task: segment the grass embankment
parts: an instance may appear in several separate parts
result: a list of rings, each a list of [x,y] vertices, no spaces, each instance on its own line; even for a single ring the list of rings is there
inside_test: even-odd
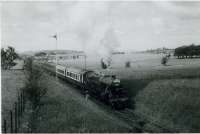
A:
[[[129,126],[125,123],[103,111],[103,110],[91,101],[86,101],[83,96],[70,86],[65,83],[61,83],[55,79],[55,77],[50,76],[46,74],[41,78],[40,83],[47,88],[47,93],[41,101],[42,105],[37,115],[37,126],[35,132],[128,132]]]
[[[13,110],[14,106],[14,103],[17,102],[17,96],[20,89],[20,88],[24,87],[25,83],[25,75],[23,71],[19,70],[1,70],[1,94],[2,104],[1,108],[2,122],[4,118],[5,119],[9,119],[10,115],[10,110]]]
[[[175,79],[171,80],[159,80],[151,82],[145,89],[138,93],[135,100],[136,104],[135,112],[154,121],[155,121],[162,126],[172,130],[174,130],[178,132],[199,132],[200,130],[200,97],[199,99],[200,93],[200,79]],[[144,128],[148,129],[152,129],[150,124],[147,123],[144,127]]]
[[[136,72],[135,76],[132,74],[126,78],[122,79],[122,82],[129,91],[131,97],[132,107],[135,111],[142,118],[143,118],[146,123],[144,127],[144,131],[147,130],[153,132],[163,132],[163,130],[147,123],[147,120],[151,120],[156,122],[156,123],[172,132],[200,132],[200,101],[199,97],[200,93],[200,70],[198,67],[186,68],[182,68],[175,69],[166,67],[166,69],[158,70],[151,70],[142,72]]]

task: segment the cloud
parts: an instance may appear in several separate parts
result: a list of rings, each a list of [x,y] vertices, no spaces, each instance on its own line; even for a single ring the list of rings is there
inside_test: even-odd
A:
[[[200,27],[199,10],[199,2],[190,2],[186,3],[180,2],[157,2],[159,1],[147,2],[116,1],[112,2],[104,1],[103,2],[97,1],[94,2],[90,1],[75,1],[71,2],[4,2],[2,5],[2,40],[4,44],[11,44],[15,45],[16,49],[23,50],[55,49],[55,40],[48,37],[53,34],[58,33],[59,49],[74,49],[83,50],[89,53],[94,53],[101,56],[107,54],[110,50],[110,48],[115,49],[131,49],[140,50],[159,47],[176,47],[179,43],[177,42],[185,42],[200,43],[198,36],[200,33],[198,27]],[[108,45],[112,44],[112,40],[118,45],[111,47]],[[109,43],[103,43],[101,42],[106,39]],[[108,46],[109,50],[104,46]]]

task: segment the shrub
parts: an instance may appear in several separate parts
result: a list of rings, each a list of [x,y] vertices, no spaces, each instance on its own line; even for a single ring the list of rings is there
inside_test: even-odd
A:
[[[130,61],[127,61],[125,64],[125,65],[126,68],[130,68],[131,64],[130,65]]]
[[[25,61],[25,67],[27,75],[27,80],[25,88],[25,92],[28,97],[28,98],[32,105],[33,110],[37,108],[37,106],[41,105],[40,104],[40,101],[41,99],[46,93],[47,92],[45,86],[44,88],[42,84],[41,86],[39,79],[42,75],[43,73],[42,69],[37,67],[33,65],[33,58],[27,58]]]
[[[167,57],[163,57],[161,60],[161,64],[164,65],[166,65],[168,61],[168,58]]]

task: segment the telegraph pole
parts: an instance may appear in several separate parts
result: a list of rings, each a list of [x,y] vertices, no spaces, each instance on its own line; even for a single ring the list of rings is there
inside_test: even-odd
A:
[[[84,63],[85,62],[84,64],[85,68],[86,71],[86,53],[84,57],[85,59]]]
[[[55,73],[56,71],[56,70],[58,62],[57,55],[58,43],[58,38],[57,33],[54,35],[50,37],[52,37],[56,39],[56,62]],[[57,77],[57,72],[56,74],[56,79]]]
[[[56,44],[56,72],[57,70],[58,59],[57,55],[58,45],[57,37],[57,33],[55,34]],[[56,80],[57,78],[57,72],[56,74]]]

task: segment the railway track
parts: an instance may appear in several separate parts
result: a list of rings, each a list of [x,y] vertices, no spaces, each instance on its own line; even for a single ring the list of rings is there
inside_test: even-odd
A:
[[[124,120],[131,125],[133,129],[132,131],[141,132],[155,132],[155,130],[148,129],[143,126],[148,123],[150,125],[157,128],[156,131],[161,132],[165,132],[163,133],[168,132],[166,133],[178,132],[178,130],[173,128],[173,129],[162,125],[158,122],[154,121],[153,120],[146,117],[144,117],[146,116],[141,114],[139,115],[135,114],[135,112],[131,109],[126,109],[122,111],[115,111],[115,113],[116,115]]]
[[[131,132],[135,132],[133,133],[138,132],[136,133],[140,132],[144,132],[142,131],[142,127],[138,122],[138,118],[136,116],[129,112],[125,109],[126,110],[120,111],[114,111],[114,114],[129,124],[132,128],[130,131]]]

